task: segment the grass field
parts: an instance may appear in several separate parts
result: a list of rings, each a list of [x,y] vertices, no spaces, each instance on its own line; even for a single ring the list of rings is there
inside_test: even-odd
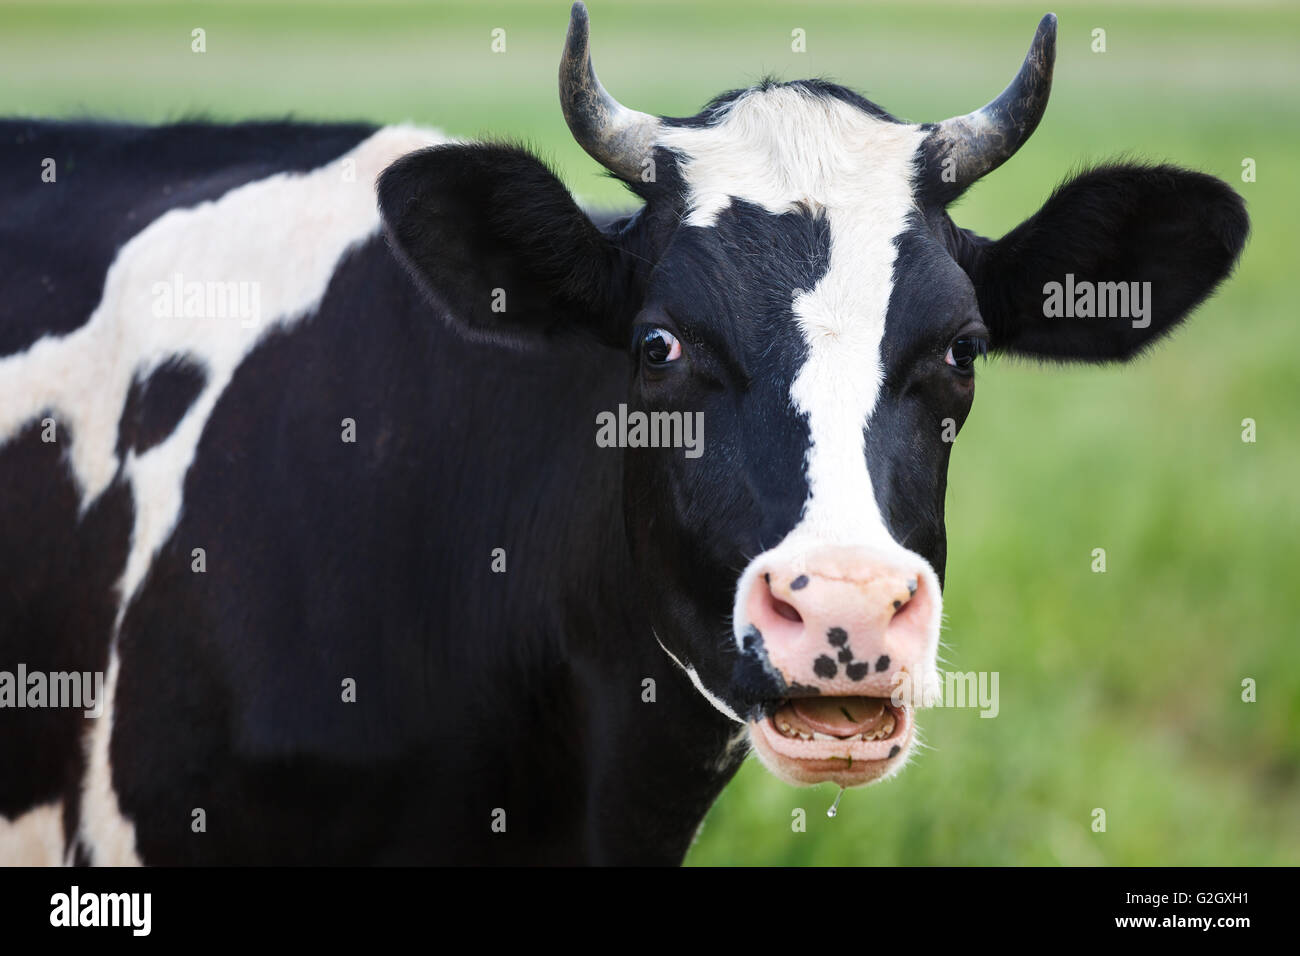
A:
[[[955,669],[1000,672],[1000,716],[988,721],[969,708],[922,715],[927,748],[899,779],[845,796],[837,819],[824,816],[835,789],[793,790],[750,760],[707,819],[688,862],[699,864],[1300,864],[1300,320],[1295,303],[1300,220],[1300,7],[1126,4],[739,3],[591,0],[595,62],[607,86],[624,102],[655,114],[692,114],[714,94],[772,73],[788,79],[824,74],[859,89],[901,117],[927,121],[969,111],[996,95],[1016,71],[1041,13],[1053,8],[1061,20],[1055,90],[1045,121],[1026,149],[967,196],[954,215],[961,224],[997,236],[1031,214],[1058,180],[1085,162],[1122,155],[1174,161],[1221,176],[1245,195],[1254,232],[1236,277],[1157,353],[1126,369],[1057,369],[995,361],[980,369],[976,408],[955,449],[950,476],[946,662]],[[340,4],[274,3],[0,4],[0,114],[93,115],[156,121],[193,115],[415,120],[467,136],[486,134],[528,141],[554,162],[580,197],[612,205],[623,194],[569,138],[556,100],[555,73],[567,18],[566,1]],[[193,28],[206,30],[207,53],[190,52]],[[791,53],[792,29],[806,30],[807,53]],[[807,832],[792,832],[792,809],[807,809]],[[1093,548],[1106,549],[1107,573],[1092,573]],[[505,29],[506,52],[491,52],[491,30]],[[1093,29],[1105,29],[1107,52],[1091,52]],[[1245,157],[1257,161],[1257,182],[1241,181]],[[1243,679],[1257,681],[1257,702],[1242,702]],[[1242,442],[1244,418],[1256,420],[1257,442]],[[1094,808],[1106,810],[1106,832],[1092,831]]]

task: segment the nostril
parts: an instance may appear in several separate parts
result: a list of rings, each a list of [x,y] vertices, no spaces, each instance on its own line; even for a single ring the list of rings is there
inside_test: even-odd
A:
[[[919,579],[912,577],[902,582],[906,589],[906,595],[900,590],[894,596],[892,600],[893,613],[892,618],[897,619],[910,607],[919,588]]]
[[[771,600],[773,608],[779,616],[789,621],[796,623],[802,623],[802,617],[796,608],[787,602],[773,596]]]
[[[791,582],[785,571],[779,569],[765,573],[753,582],[746,600],[745,611],[749,622],[761,632],[766,640],[774,642],[797,640],[805,629],[804,617],[796,603],[800,599],[794,595],[799,592],[787,593],[783,590],[778,597],[778,582]]]
[[[917,599],[920,583],[918,577],[911,577],[901,583],[907,590],[898,590],[892,599],[893,613],[891,617],[891,625],[900,624],[914,614],[919,604],[924,602]]]

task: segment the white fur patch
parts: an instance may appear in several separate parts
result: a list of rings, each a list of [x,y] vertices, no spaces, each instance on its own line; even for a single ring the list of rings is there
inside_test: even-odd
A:
[[[881,346],[893,284],[896,244],[916,206],[914,180],[916,157],[926,135],[918,126],[881,120],[841,100],[815,95],[796,87],[748,90],[722,111],[716,125],[703,128],[665,128],[658,143],[676,152],[689,191],[687,224],[709,227],[735,197],[779,214],[806,208],[825,217],[830,233],[829,268],[813,289],[791,291],[793,312],[808,347],[807,359],[791,386],[791,405],[808,416],[811,443],[806,462],[809,496],[802,520],[776,548],[754,559],[737,585],[736,640],[741,643],[742,599],[761,562],[774,556],[787,560],[826,544],[865,547],[925,574],[937,601],[938,583],[928,563],[893,540],[879,512],[865,458],[864,433],[877,401],[883,377]],[[932,644],[937,652],[939,610],[935,608]]]
[[[410,151],[448,141],[440,133],[399,125],[381,129],[339,159],[306,173],[283,173],[239,186],[213,201],[168,211],[125,244],[106,273],[102,300],[84,326],[64,336],[46,336],[24,352],[0,358],[0,446],[38,416],[49,415],[59,424],[59,441],[69,441],[68,462],[80,490],[83,513],[109,485],[118,469],[118,425],[131,383],[176,356],[202,366],[207,383],[170,436],[139,456],[131,450],[121,468],[131,487],[136,511],[129,555],[119,587],[120,599],[106,684],[106,708],[87,741],[89,764],[83,786],[80,836],[94,863],[136,863],[134,828],[122,815],[113,788],[109,752],[118,670],[116,632],[155,555],[175,527],[182,511],[183,482],[210,414],[241,362],[267,334],[295,323],[315,311],[342,257],[381,229],[375,194],[375,179],[393,161]],[[256,288],[258,311],[256,323],[218,314],[158,316],[160,294],[178,277],[209,286]]]
[[[120,659],[115,645],[111,651],[109,668],[106,677],[106,697],[104,713],[96,722],[89,736],[85,739],[87,763],[82,783],[78,842],[85,848],[91,865],[102,866],[138,866],[142,863],[136,851],[135,825],[122,813],[112,781],[112,767],[109,750],[113,730],[115,696],[120,665]]]
[[[63,801],[57,801],[37,806],[12,820],[0,815],[0,866],[58,866],[62,861],[65,841],[62,821]]]

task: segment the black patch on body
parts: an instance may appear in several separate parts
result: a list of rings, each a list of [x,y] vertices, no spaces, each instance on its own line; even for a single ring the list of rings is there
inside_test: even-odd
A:
[[[130,387],[119,424],[117,453],[120,458],[132,449],[138,455],[167,439],[206,385],[207,374],[201,366],[185,358],[177,357],[164,363],[143,380],[137,375]]]
[[[117,608],[116,585],[125,565],[134,512],[129,487],[115,480],[82,515],[80,492],[64,454],[77,437],[64,425],[57,426],[57,442],[43,443],[40,418],[18,432],[0,450],[0,488],[4,488],[4,522],[0,550],[0,668],[15,675],[20,662],[31,672],[107,672],[109,637]],[[82,743],[97,721],[82,714],[87,708],[46,708],[0,708],[0,814],[12,819],[43,803],[64,799],[65,833],[75,831],[77,802],[85,764]]]

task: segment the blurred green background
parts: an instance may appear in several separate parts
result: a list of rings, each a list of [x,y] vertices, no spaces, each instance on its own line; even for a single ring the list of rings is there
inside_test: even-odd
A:
[[[709,816],[688,861],[697,864],[1300,864],[1300,422],[1300,323],[1295,302],[1300,228],[1300,11],[1294,4],[1021,4],[591,0],[594,58],[605,84],[629,106],[665,115],[690,115],[715,94],[772,73],[785,79],[825,75],[858,89],[902,118],[933,121],[983,105],[1013,77],[1043,11],[1060,15],[1055,89],[1046,118],[1026,149],[970,192],[953,214],[960,224],[997,236],[1031,214],[1061,177],[1089,162],[1122,155],[1175,162],[1222,176],[1246,196],[1254,232],[1236,277],[1172,341],[1132,367],[1059,369],[995,361],[980,369],[976,408],[953,453],[948,509],[950,551],[944,659],[953,669],[1000,672],[1001,714],[990,721],[971,709],[923,713],[925,748],[897,780],[845,795],[838,818],[824,816],[836,789],[797,790],[774,780],[751,758]],[[554,83],[569,5],[562,0],[325,4],[209,2],[0,5],[0,114],[112,117],[157,122],[189,116],[339,118],[422,122],[461,136],[489,135],[526,141],[553,162],[579,197],[604,205],[626,200],[566,134]],[[191,53],[191,29],[206,30],[207,53]],[[1107,573],[1091,572],[1093,548],[1106,548]],[[1243,678],[1257,681],[1257,703],[1241,702]],[[1242,442],[1242,419],[1257,421],[1257,443]],[[791,52],[793,29],[806,30],[807,52]],[[506,52],[491,52],[492,29],[505,29]],[[793,809],[807,810],[807,832],[792,831]],[[1106,833],[1092,832],[1093,808],[1106,810]],[[1240,178],[1245,157],[1257,161],[1257,182]],[[1096,28],[1106,30],[1106,53],[1091,51]]]

